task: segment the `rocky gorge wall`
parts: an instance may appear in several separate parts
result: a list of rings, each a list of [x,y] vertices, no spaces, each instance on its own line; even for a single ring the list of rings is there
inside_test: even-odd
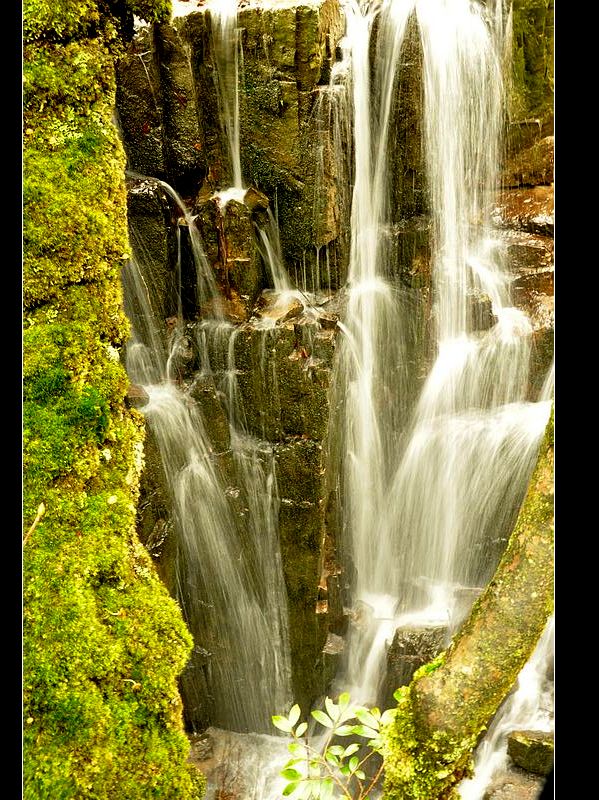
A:
[[[225,317],[241,329],[235,340],[235,366],[251,433],[274,446],[280,499],[280,538],[289,603],[294,697],[305,708],[326,690],[342,645],[348,616],[344,606],[344,579],[338,562],[335,499],[325,474],[331,374],[347,269],[349,196],[346,182],[351,144],[340,164],[331,121],[328,84],[343,30],[342,12],[335,0],[289,0],[267,4],[253,0],[239,8],[238,22],[243,60],[240,82],[241,165],[247,192],[243,202],[230,201],[222,215],[212,194],[227,187],[232,178],[218,112],[210,5],[178,1],[171,21],[140,27],[117,68],[117,110],[128,161],[128,211],[133,240],[147,244],[165,321],[176,313],[177,228],[186,229],[168,193],[143,177],[164,179],[180,193],[191,209],[222,291]],[[534,330],[529,399],[536,398],[553,353],[553,186],[551,3],[534,1],[514,3],[513,69],[502,183],[492,201],[492,218],[512,272],[515,303],[529,312]],[[422,90],[418,31],[412,23],[402,56],[394,121],[393,159],[402,165],[393,193],[397,210],[389,233],[393,243],[392,274],[424,310],[417,339],[425,340],[430,294],[428,225],[421,145]],[[173,558],[177,548],[170,532],[168,502],[161,482],[159,460],[149,435],[147,467],[143,475],[137,526],[164,580],[174,592]],[[212,382],[199,378],[202,356],[197,345],[197,331],[203,310],[184,302],[189,347],[179,366],[179,378],[202,409],[217,452],[225,454],[228,448],[226,413],[216,385],[226,366],[221,360]],[[293,283],[305,290],[322,289],[317,318],[296,302],[274,312],[267,290],[272,284],[255,235],[255,225],[265,223],[267,207],[277,212],[284,264]],[[473,295],[471,314],[482,329],[493,323],[488,297]],[[195,712],[188,710],[187,725],[198,730],[211,722],[200,700]],[[199,654],[190,668],[202,669],[205,655]],[[435,654],[427,651],[413,667]],[[131,403],[140,403],[133,387]]]

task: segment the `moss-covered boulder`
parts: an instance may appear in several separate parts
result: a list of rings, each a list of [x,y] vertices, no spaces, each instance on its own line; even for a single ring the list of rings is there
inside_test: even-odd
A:
[[[507,748],[509,756],[516,765],[529,772],[541,775],[548,775],[553,767],[554,753],[553,734],[539,731],[518,730],[509,734]]]
[[[111,3],[30,0],[24,4],[24,322],[23,345],[23,624],[24,798],[119,800],[154,797],[194,800],[203,794],[204,778],[187,764],[189,744],[183,730],[178,680],[193,645],[177,604],[169,597],[134,529],[145,432],[140,414],[124,405],[128,381],[118,353],[129,333],[120,290],[120,270],[128,251],[124,154],[112,121],[115,82],[112,58],[120,45],[115,35],[134,11],[156,20],[169,11],[165,1],[118,4],[120,17],[110,14]]]

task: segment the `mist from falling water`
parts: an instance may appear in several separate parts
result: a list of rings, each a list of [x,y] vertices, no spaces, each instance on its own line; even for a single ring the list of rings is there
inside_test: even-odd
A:
[[[487,224],[487,194],[496,186],[503,104],[502,70],[504,47],[501,8],[460,0],[410,0],[367,5],[350,0],[345,5],[347,28],[343,44],[354,135],[353,191],[348,301],[333,382],[330,463],[338,473],[343,520],[342,539],[353,617],[337,687],[348,689],[359,703],[377,703],[385,668],[385,653],[398,623],[447,623],[449,635],[457,623],[458,598],[465,587],[482,587],[492,574],[524,494],[550,410],[550,400],[527,401],[531,326],[525,314],[512,306],[507,275],[499,248]],[[397,85],[396,70],[408,20],[415,13],[422,46],[424,77],[424,138],[429,207],[432,221],[433,347],[436,354],[414,408],[408,416],[396,408],[409,387],[401,367],[409,323],[399,316],[410,311],[386,280],[389,264],[383,232],[389,216],[389,189],[394,177],[389,159],[389,105]],[[489,297],[495,321],[487,331],[475,331],[468,306],[476,294]],[[374,19],[378,13],[373,80],[369,58]]]
[[[226,455],[216,453],[199,406],[177,379],[177,366],[192,344],[180,318],[168,337],[164,332],[164,322],[152,304],[153,277],[142,242],[132,229],[134,256],[124,270],[125,303],[132,322],[132,336],[127,348],[127,370],[131,381],[143,385],[149,399],[142,410],[160,453],[165,482],[171,500],[172,518],[177,545],[176,592],[197,647],[203,651],[206,663],[194,663],[184,676],[183,685],[190,707],[197,696],[208,706],[204,711],[216,726],[238,731],[272,732],[272,708],[286,708],[291,703],[289,641],[286,594],[283,580],[277,526],[279,504],[272,448],[248,435],[237,389],[234,350],[237,329],[218,317],[203,320],[204,334],[210,337],[211,349],[227,365],[220,379],[211,369],[205,348],[201,374],[204,381],[211,376],[213,389],[225,396],[233,471],[225,469]],[[203,672],[197,688],[192,670]],[[175,193],[160,180],[159,185],[173,198]],[[202,241],[198,239],[192,253],[197,257]]]

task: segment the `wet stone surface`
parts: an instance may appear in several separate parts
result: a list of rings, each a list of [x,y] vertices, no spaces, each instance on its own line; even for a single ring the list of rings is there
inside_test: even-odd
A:
[[[495,778],[483,796],[482,800],[538,800],[546,780],[516,768],[508,771]]]
[[[554,749],[553,734],[546,732],[539,731],[519,730],[509,734],[507,747],[509,756],[516,765],[530,772],[541,775],[548,775],[553,765]]]
[[[393,693],[398,687],[408,685],[417,669],[437,656],[442,651],[448,628],[444,625],[437,626],[405,627],[397,629],[387,654],[387,673],[384,686],[384,708],[393,707]]]

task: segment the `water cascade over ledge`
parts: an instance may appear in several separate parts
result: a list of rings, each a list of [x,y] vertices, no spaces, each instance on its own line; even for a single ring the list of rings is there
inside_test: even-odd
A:
[[[282,786],[264,782],[286,758],[270,717],[289,710],[297,687],[311,681],[299,672],[314,669],[311,704],[346,690],[357,704],[390,706],[389,654],[400,632],[433,633],[438,651],[447,646],[497,566],[525,493],[553,401],[553,367],[535,384],[532,374],[534,325],[526,309],[516,302],[513,272],[491,214],[500,177],[506,105],[506,50],[511,16],[501,0],[346,0],[340,4],[343,28],[336,40],[323,26],[331,24],[333,0],[312,0],[298,12],[291,0],[283,0],[279,12],[294,20],[293,52],[282,28],[277,29],[275,3],[207,0],[200,9],[176,1],[176,13],[191,20],[177,29],[193,76],[198,119],[211,132],[196,186],[185,173],[180,194],[159,170],[151,176],[131,168],[132,194],[162,192],[176,239],[174,269],[158,268],[143,229],[130,219],[131,258],[123,271],[126,310],[133,328],[125,359],[130,381],[143,396],[150,448],[155,448],[171,525],[167,579],[195,639],[194,653],[180,683],[189,718],[208,728],[222,759],[230,759],[248,732],[246,780],[233,785],[241,800],[276,800]],[[289,197],[284,195],[281,226],[276,190],[267,197],[264,187],[281,166],[258,168],[247,117],[249,101],[273,110],[275,133],[290,110],[322,130],[314,139],[315,171],[306,180],[288,176],[281,183],[314,214],[313,230],[329,227],[303,262],[289,256]],[[543,682],[552,641],[548,633],[477,751],[475,779],[461,788],[463,798],[481,797],[496,771],[504,767],[505,733],[512,724],[552,726],[550,692]],[[421,150],[421,175],[417,177],[398,130],[411,90],[419,117],[410,130]],[[314,511],[320,582],[288,553],[315,535],[301,527]],[[306,606],[319,615],[310,636],[318,643],[318,658],[297,656]],[[417,263],[426,262],[423,285],[407,276],[402,261],[411,224]],[[308,13],[323,6],[319,45],[302,57]],[[289,463],[319,450],[312,466],[288,477]],[[264,79],[264,92],[257,91],[255,73],[246,72],[244,47]],[[297,154],[282,139],[273,148],[287,165]],[[243,250],[230,242],[244,224],[250,232]],[[316,424],[301,404],[326,396],[326,404],[317,399]],[[253,31],[248,7],[256,9],[264,33]],[[324,65],[314,86],[307,80],[319,58]],[[304,204],[311,180],[316,188],[313,209]],[[332,253],[345,267],[331,275]],[[293,387],[280,400],[278,388],[284,380]],[[203,113],[199,86],[210,96]],[[292,535],[282,531],[283,519],[291,519]],[[405,75],[419,75],[416,91]],[[210,779],[214,798],[223,786]],[[223,159],[213,171],[213,151]]]

